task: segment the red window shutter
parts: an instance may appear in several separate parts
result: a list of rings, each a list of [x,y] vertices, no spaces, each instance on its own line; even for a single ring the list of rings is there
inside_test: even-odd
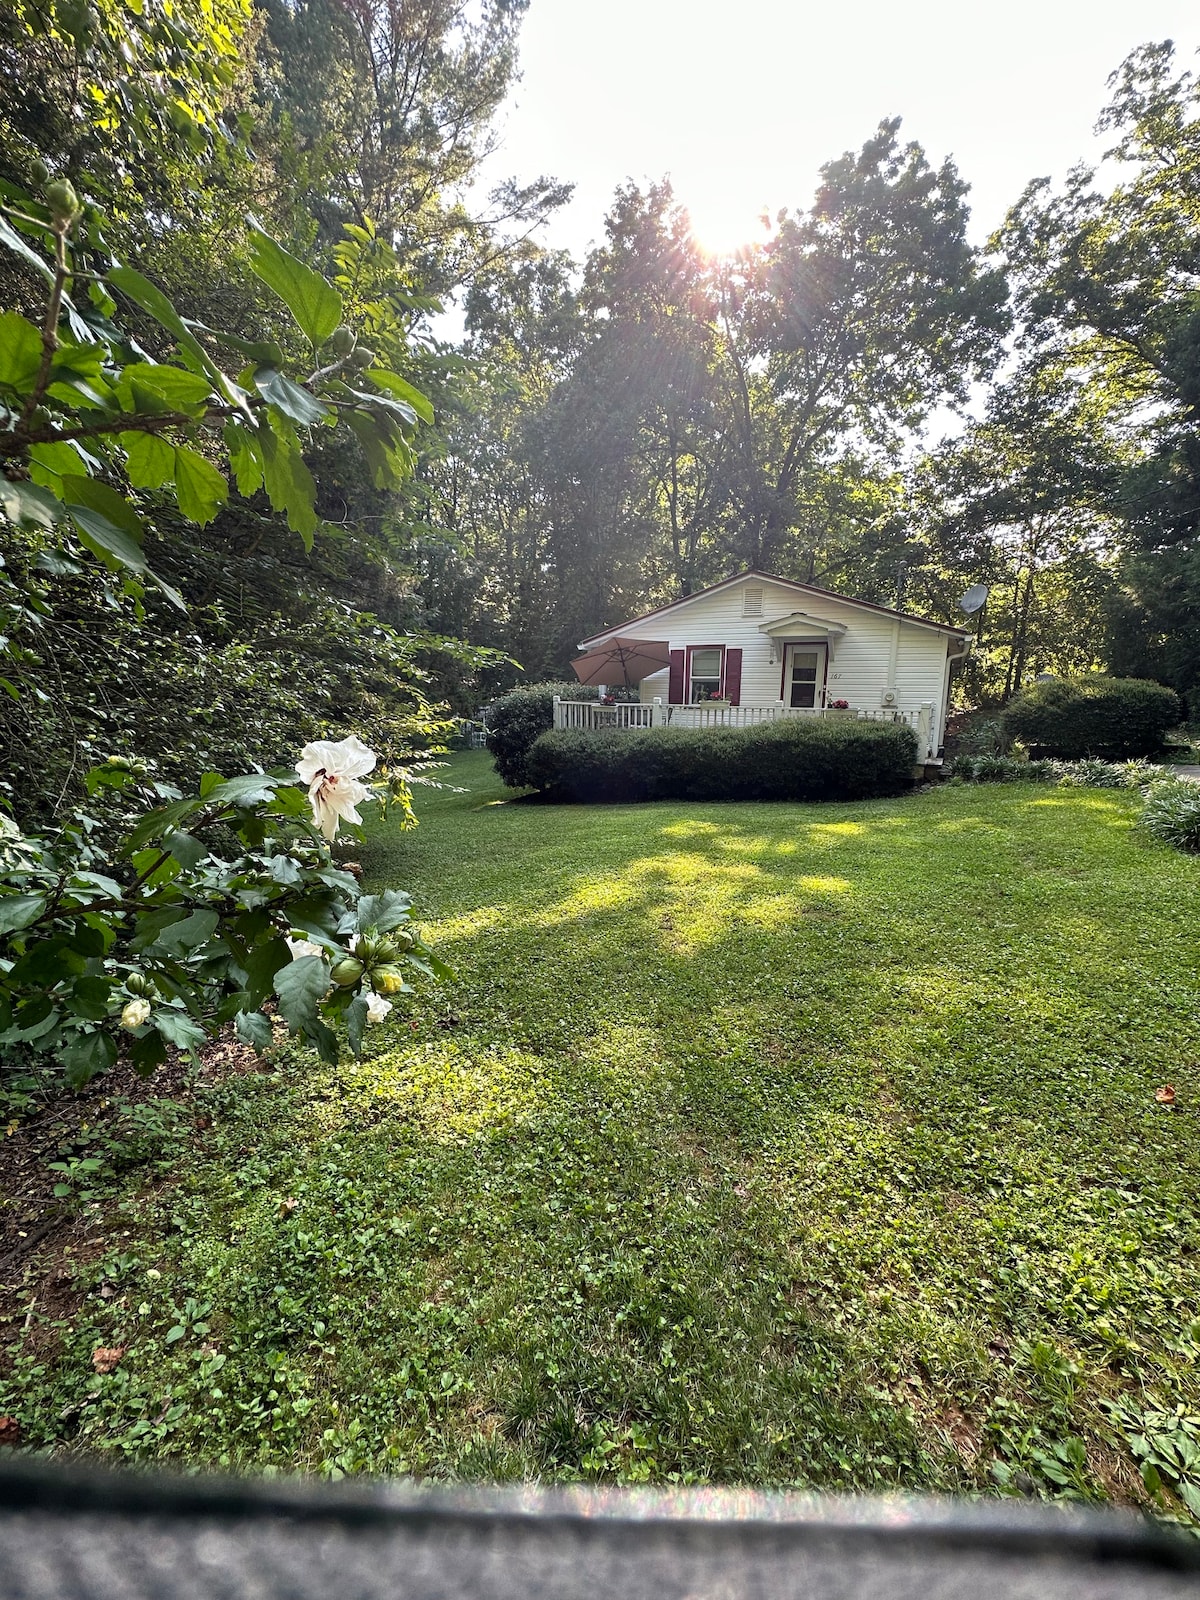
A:
[[[732,706],[738,706],[740,702],[743,651],[739,648],[729,647],[725,653],[725,674],[724,697],[728,699]]]
[[[685,697],[685,653],[683,649],[671,649],[670,655],[669,693],[668,698],[670,704],[683,704]]]

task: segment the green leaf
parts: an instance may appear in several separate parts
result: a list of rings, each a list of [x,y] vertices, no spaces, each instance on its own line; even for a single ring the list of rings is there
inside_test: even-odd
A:
[[[240,775],[234,778],[220,781],[208,791],[205,797],[205,804],[210,806],[214,804],[244,806],[263,801],[271,802],[282,781],[266,773]]]
[[[226,425],[224,437],[229,456],[230,466],[235,476],[239,493],[249,498],[263,486],[263,465],[261,449],[255,436],[240,424],[231,419]]]
[[[281,439],[273,427],[261,427],[256,434],[262,457],[264,486],[274,509],[285,513],[289,524],[302,538],[306,549],[311,551],[318,520],[315,510],[316,486],[299,450],[298,442],[286,438]]]
[[[334,415],[332,410],[279,370],[267,367],[259,367],[254,374],[255,386],[263,398],[301,425],[308,426],[323,422]]]
[[[129,536],[100,513],[85,507],[68,505],[67,510],[85,547],[112,571],[123,566],[141,575],[147,571],[147,564],[141,549]]]
[[[51,263],[37,253],[9,223],[5,218],[0,217],[0,241],[34,268],[50,282],[54,283],[55,271]]]
[[[93,1032],[75,1036],[58,1054],[59,1061],[65,1070],[68,1080],[73,1087],[79,1088],[113,1065],[117,1056],[116,1042],[107,1033]]]
[[[144,816],[127,838],[124,848],[126,854],[130,855],[152,841],[163,839],[166,834],[172,830],[179,821],[201,809],[203,801],[190,797],[183,797],[156,809]]]
[[[156,489],[171,481],[175,473],[176,450],[174,446],[157,434],[146,431],[120,433],[119,442],[127,455],[126,469],[130,482],[136,487]]]
[[[364,1033],[368,1017],[368,1005],[366,1000],[361,994],[355,996],[347,1007],[345,1017],[348,1039],[351,1049],[356,1056],[361,1055],[362,1051]]]
[[[167,1049],[165,1043],[157,1031],[151,1029],[133,1042],[130,1051],[130,1057],[136,1071],[142,1076],[147,1076],[167,1059]]]
[[[276,973],[292,962],[291,950],[283,937],[275,937],[268,941],[254,946],[244,964],[249,998],[252,1005],[257,1006],[272,992]]]
[[[194,870],[208,854],[208,847],[200,840],[185,832],[172,830],[164,836],[163,845],[185,870]]]
[[[74,444],[45,442],[32,446],[29,453],[31,475],[36,483],[40,484],[56,494],[60,493],[64,476],[78,475],[84,463],[79,450]]]
[[[92,1021],[102,1021],[108,1014],[113,981],[99,974],[78,978],[71,991],[71,1005],[76,1015]]]
[[[297,324],[313,346],[321,346],[342,320],[342,300],[338,292],[317,272],[292,256],[272,239],[252,216],[249,220],[251,232],[252,267],[257,276],[288,306]]]
[[[213,394],[213,385],[207,377],[187,369],[163,363],[139,363],[125,369],[125,376],[139,386],[154,393],[172,409],[191,413],[202,411]]]
[[[217,912],[206,909],[197,909],[182,919],[172,922],[158,933],[155,944],[170,955],[182,956],[210,938],[217,928],[219,920]]]
[[[239,1011],[234,1020],[236,1033],[239,1039],[251,1045],[259,1053],[269,1048],[273,1041],[273,1033],[270,1021],[261,1011]]]
[[[186,1328],[182,1325],[176,1324],[169,1329],[165,1337],[165,1343],[170,1344],[174,1343],[183,1338],[186,1332]]]
[[[12,523],[23,528],[41,528],[48,531],[66,514],[61,503],[47,488],[30,482],[13,482],[0,476],[0,507]]]
[[[283,366],[285,359],[283,351],[275,341],[256,341],[246,340],[223,331],[212,328],[194,319],[186,318],[185,323],[195,331],[209,334],[227,347],[243,355],[256,365]]]
[[[315,1034],[318,1026],[318,1007],[330,987],[330,966],[322,956],[303,956],[291,961],[275,973],[273,983],[274,991],[279,1001],[279,1011],[293,1030]]]
[[[420,419],[430,424],[435,420],[434,408],[426,396],[398,375],[388,370],[372,368],[365,372],[364,377],[391,395],[408,404]]]
[[[6,388],[23,397],[34,390],[43,355],[42,338],[36,327],[14,311],[0,312],[0,388]]]
[[[170,1009],[161,1009],[154,1012],[151,1020],[162,1039],[182,1050],[190,1051],[205,1043],[208,1037],[205,1029],[184,1012]]]
[[[183,321],[166,295],[139,272],[128,266],[118,265],[107,272],[105,281],[125,295],[174,336],[200,369],[219,383],[223,377]]]
[[[175,451],[175,489],[180,512],[191,521],[202,526],[212,521],[219,507],[228,499],[228,483],[220,471],[197,452],[186,446],[178,446]]]
[[[0,935],[8,934],[27,927],[37,919],[45,908],[46,898],[45,894],[29,893],[3,896],[0,900]]]
[[[358,901],[357,914],[359,930],[373,929],[381,933],[390,931],[410,921],[411,897],[402,891],[386,890],[380,895],[365,895]]]

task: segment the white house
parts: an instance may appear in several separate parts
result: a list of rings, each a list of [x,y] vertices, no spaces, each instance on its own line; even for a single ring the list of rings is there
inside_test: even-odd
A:
[[[752,569],[586,639],[579,646],[586,656],[613,650],[615,640],[640,641],[666,665],[640,678],[640,703],[610,706],[563,699],[556,707],[556,726],[742,725],[784,716],[842,715],[906,721],[918,732],[918,760],[936,762],[943,743],[952,669],[968,653],[970,638],[965,630]],[[622,685],[622,671],[614,664],[611,684]]]

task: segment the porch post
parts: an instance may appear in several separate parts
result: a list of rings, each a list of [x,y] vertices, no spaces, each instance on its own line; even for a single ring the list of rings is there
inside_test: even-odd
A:
[[[931,744],[933,703],[925,702],[920,705],[917,728],[919,753],[919,759],[923,761],[933,754]]]
[[[663,704],[661,696],[655,696],[652,701],[651,705],[650,720],[650,726],[653,727],[660,725],[662,721],[662,716]]]
[[[553,697],[554,719],[554,724],[555,729],[560,729],[564,726],[562,709],[560,696],[556,695]]]

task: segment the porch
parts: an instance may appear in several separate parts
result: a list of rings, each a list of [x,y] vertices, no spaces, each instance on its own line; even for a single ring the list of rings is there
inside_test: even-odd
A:
[[[918,763],[927,764],[936,761],[937,752],[933,747],[933,703],[925,702],[916,710],[818,707],[800,708],[779,704],[762,706],[725,704],[717,702],[690,704],[665,704],[659,696],[650,701],[607,704],[597,701],[575,701],[554,697],[554,725],[556,729],[615,729],[632,730],[671,726],[679,728],[742,727],[789,718],[826,717],[904,723],[913,728],[918,740]]]

